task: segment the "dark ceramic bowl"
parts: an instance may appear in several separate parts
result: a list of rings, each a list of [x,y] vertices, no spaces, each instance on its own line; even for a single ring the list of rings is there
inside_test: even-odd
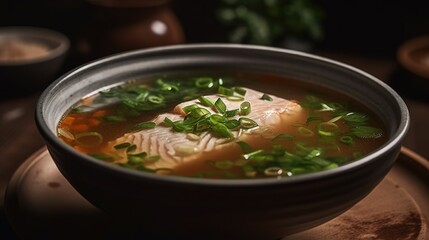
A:
[[[245,45],[199,44],[166,47],[130,52],[105,58],[85,65],[63,76],[48,87],[41,96],[37,106],[36,120],[38,128],[46,141],[48,149],[59,169],[70,182],[86,199],[124,224],[124,229],[132,234],[179,239],[277,239],[289,234],[319,225],[339,215],[350,208],[368,194],[383,179],[394,163],[400,150],[402,140],[408,128],[409,118],[407,107],[398,95],[384,83],[368,74],[345,64],[309,54],[281,49]],[[160,176],[131,171],[90,158],[77,152],[57,138],[56,129],[58,122],[67,109],[78,100],[104,86],[120,82],[124,80],[154,74],[182,71],[188,72],[213,69],[234,70],[252,70],[290,76],[308,82],[321,85],[346,94],[360,101],[374,111],[385,122],[390,137],[387,143],[371,154],[353,163],[328,171],[281,179],[215,180]]]
[[[62,33],[52,30],[44,28],[21,26],[0,27],[0,78],[3,84],[12,87],[2,90],[2,94],[11,94],[11,89],[17,88],[21,91],[28,91],[42,90],[58,77],[65,60],[70,46],[69,39]]]

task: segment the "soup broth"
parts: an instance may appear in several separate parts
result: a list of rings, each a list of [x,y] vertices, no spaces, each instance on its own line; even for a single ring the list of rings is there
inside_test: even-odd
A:
[[[211,74],[181,75],[154,77],[125,82],[121,85],[108,88],[83,99],[68,110],[58,125],[58,136],[77,151],[109,163],[139,171],[152,172],[156,174],[219,179],[280,178],[333,169],[363,157],[372,152],[386,142],[388,136],[382,122],[368,109],[349,97],[317,86],[308,85],[293,79],[265,74],[247,74],[239,73]]]

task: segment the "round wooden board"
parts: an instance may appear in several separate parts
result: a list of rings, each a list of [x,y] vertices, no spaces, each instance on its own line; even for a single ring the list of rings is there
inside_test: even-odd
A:
[[[113,232],[105,229],[112,229],[112,219],[96,208],[80,195],[67,181],[60,173],[45,147],[43,147],[29,158],[17,169],[8,185],[5,201],[7,218],[17,235],[23,238],[37,239],[48,236],[55,238],[68,239],[78,239],[91,237],[95,239],[111,239]],[[365,198],[348,211],[336,218],[324,224],[309,230],[285,237],[284,240],[343,239],[380,239],[399,240],[414,239],[422,240],[429,239],[428,229],[429,209],[429,162],[425,159],[408,149],[403,147],[396,163],[384,180]]]

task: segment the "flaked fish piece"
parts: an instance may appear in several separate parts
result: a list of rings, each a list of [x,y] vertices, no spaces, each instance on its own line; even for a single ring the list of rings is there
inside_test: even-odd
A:
[[[155,161],[148,161],[145,166],[151,169],[166,168],[173,169],[181,164],[201,159],[207,159],[208,156],[238,156],[241,152],[241,148],[234,142],[241,141],[245,141],[251,145],[258,142],[261,137],[268,138],[272,138],[286,129],[292,124],[302,119],[304,113],[298,103],[270,95],[272,101],[260,99],[264,93],[245,87],[246,93],[242,100],[238,101],[231,101],[225,96],[216,94],[204,96],[214,102],[219,98],[224,102],[228,110],[239,109],[242,102],[247,100],[251,105],[251,112],[244,117],[254,120],[258,125],[257,127],[250,129],[232,131],[234,138],[221,138],[216,136],[209,132],[204,132],[198,135],[181,132],[175,132],[169,127],[161,123],[167,118],[173,121],[183,120],[186,115],[183,109],[187,106],[194,104],[201,104],[197,99],[181,103],[174,108],[173,113],[166,113],[158,115],[153,121],[157,124],[155,128],[151,129],[142,130],[138,132],[127,133],[113,141],[109,142],[107,147],[110,152],[117,152],[120,157],[119,162],[127,162],[127,154],[126,150],[115,150],[114,146],[126,142],[138,146],[133,152],[145,152],[150,156],[159,156],[159,160]],[[215,110],[209,107],[200,106],[215,114]],[[238,115],[236,118],[243,117]]]

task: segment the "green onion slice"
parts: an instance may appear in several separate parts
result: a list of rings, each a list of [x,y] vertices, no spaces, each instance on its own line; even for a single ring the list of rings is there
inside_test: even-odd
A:
[[[318,128],[318,133],[323,136],[334,136],[338,130],[339,129],[338,125],[332,122],[322,122],[324,123],[320,123],[317,128]]]
[[[66,138],[73,140],[75,139],[75,135],[74,137],[73,134],[67,130],[63,128],[58,128],[58,134]]]
[[[290,139],[294,138],[294,135],[290,134],[278,134],[277,136],[272,139],[272,141],[274,141],[282,139]]]
[[[115,149],[122,149],[127,148],[132,145],[130,144],[132,143],[127,142],[123,142],[125,143],[122,143],[115,145],[114,146]]]
[[[239,102],[244,100],[244,97],[240,96],[227,96],[226,99],[230,101],[232,101]]]
[[[234,90],[233,89],[221,86],[219,86],[218,91],[218,93],[226,96],[233,96],[234,92]]]
[[[332,107],[324,103],[321,103],[320,106],[321,108],[317,111],[323,112],[328,111],[332,112],[336,110]]]
[[[300,134],[307,137],[310,137],[314,135],[314,132],[311,130],[305,127],[301,127],[303,126],[299,127],[297,128],[299,129],[297,129]]]
[[[165,125],[170,127],[174,125],[174,122],[170,119],[167,117],[165,117],[163,122]]]
[[[378,138],[382,136],[383,134],[383,130],[378,128],[367,126],[357,126],[353,128],[352,129],[350,133],[355,136],[361,138]]]
[[[216,161],[214,162],[214,166],[219,169],[229,169],[233,167],[234,167],[234,163],[231,161],[227,160],[223,160],[221,161]]]
[[[253,128],[258,126],[258,124],[253,120],[249,118],[243,117],[239,119],[240,124],[241,128],[246,129],[248,129]]]
[[[235,129],[239,127],[240,127],[240,123],[239,120],[235,119],[232,119],[227,121],[223,124],[229,129]]]
[[[223,114],[224,113],[225,113],[227,109],[225,103],[220,99],[222,98],[218,98],[215,103],[214,106],[216,111]]]
[[[216,124],[212,126],[212,130],[213,132],[221,137],[226,138],[233,138],[234,136],[232,132],[223,124],[219,123]]]
[[[109,116],[102,116],[97,118],[99,119],[106,122],[122,122],[126,120],[124,117],[120,116],[111,115]]]
[[[242,150],[242,152],[246,154],[246,153],[250,153],[252,151],[251,146],[247,143],[243,141],[237,141],[236,143],[239,145]]]
[[[208,131],[211,127],[211,125],[207,122],[197,122],[195,126],[193,128],[194,131],[197,132],[201,132]]]
[[[223,116],[218,114],[212,114],[209,118],[210,123],[213,125],[214,125],[218,123],[224,123],[228,120]]]
[[[283,174],[283,169],[279,167],[269,167],[264,170],[264,174],[267,176],[274,177],[282,176]]]
[[[263,100],[269,101],[273,101],[272,97],[267,94],[264,93],[261,97],[260,99]]]
[[[200,118],[207,115],[207,114],[211,114],[210,113],[207,109],[198,107],[198,108],[193,109],[190,111],[188,115],[194,118]]]
[[[244,165],[242,168],[243,171],[246,177],[251,178],[252,178],[256,177],[257,173],[257,172],[252,166],[248,165]]]
[[[341,136],[339,141],[342,143],[349,145],[353,145],[354,144],[354,140],[353,137],[349,136]]]
[[[161,95],[151,95],[148,97],[148,101],[155,104],[160,104],[164,101],[164,97]]]
[[[242,115],[246,115],[250,114],[251,110],[251,106],[250,102],[246,101],[242,103],[241,102],[240,109],[240,114]]]
[[[368,121],[369,119],[370,118],[366,115],[361,113],[354,112],[350,112],[343,116],[343,119],[349,122],[358,123],[364,123]]]
[[[155,122],[142,122],[137,124],[132,127],[132,131],[139,131],[147,129],[151,129],[155,128],[156,124]]]
[[[238,115],[239,111],[238,109],[234,109],[232,110],[227,110],[224,115],[226,116],[224,117],[230,118]]]
[[[198,99],[202,105],[208,107],[212,107],[214,105],[212,101],[209,99],[203,96],[200,96]]]
[[[132,152],[137,149],[137,146],[134,144],[133,144],[129,146],[126,151],[128,153]]]
[[[182,110],[186,113],[188,113],[195,109],[200,108],[197,104],[190,104],[192,105],[188,105],[182,108]]]
[[[246,92],[246,90],[244,88],[240,87],[234,87],[234,91],[240,95],[243,96],[245,96]]]
[[[93,131],[91,132],[87,132],[79,133],[75,135],[75,139],[78,145],[85,147],[95,147],[100,145],[103,141],[103,137],[100,133]]]
[[[210,77],[201,77],[197,79],[196,78],[195,85],[197,88],[201,88],[205,89],[212,88],[214,86],[213,79]]]

